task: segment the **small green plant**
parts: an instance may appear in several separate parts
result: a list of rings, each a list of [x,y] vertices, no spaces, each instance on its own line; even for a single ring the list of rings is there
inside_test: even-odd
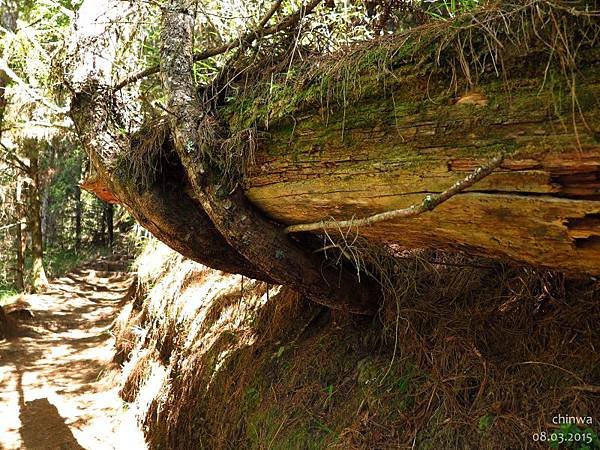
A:
[[[272,355],[272,359],[278,359],[282,357],[286,349],[286,347],[282,345],[283,346],[279,346],[278,350]]]
[[[323,389],[325,390],[325,391],[327,395],[323,403],[323,407],[325,408],[329,404],[331,404],[331,402],[334,392],[335,394],[335,389],[333,385],[329,385]]]
[[[367,385],[376,381],[380,375],[380,369],[376,365],[372,359],[368,358],[364,358],[358,362],[357,371],[357,380],[359,384]]]
[[[260,391],[256,388],[250,388],[246,391],[245,395],[244,402],[245,409],[250,410],[255,409],[258,404],[260,401]]]
[[[555,449],[567,449],[565,448],[580,450],[600,450],[600,440],[596,432],[590,428],[581,429],[575,424],[562,424],[559,430],[551,434],[550,444],[550,448]]]
[[[490,415],[486,414],[486,415],[481,416],[478,423],[478,428],[480,432],[484,432],[485,431],[491,426],[493,419],[494,418]]]
[[[409,390],[413,376],[413,366],[409,366],[402,375],[397,378],[390,383],[387,388],[387,392],[395,391],[401,394],[405,394]]]
[[[470,11],[478,7],[480,3],[480,0],[444,0],[440,2],[436,1],[426,2],[431,5],[427,13],[434,18],[440,20],[448,20],[454,18],[459,15]]]

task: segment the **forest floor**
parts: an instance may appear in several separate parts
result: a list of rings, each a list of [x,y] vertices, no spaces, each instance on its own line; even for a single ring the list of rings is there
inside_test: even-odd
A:
[[[84,265],[66,276],[51,281],[49,289],[42,294],[22,296],[17,303],[27,309],[12,313],[20,316],[16,337],[0,342],[0,449],[110,449],[126,447],[131,450],[145,447],[142,435],[118,394],[119,366],[113,362],[114,349],[110,326],[119,311],[132,280],[122,261],[113,257]]]

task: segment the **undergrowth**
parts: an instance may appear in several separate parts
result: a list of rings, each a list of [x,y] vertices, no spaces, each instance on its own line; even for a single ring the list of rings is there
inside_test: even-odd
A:
[[[44,264],[47,276],[53,278],[62,276],[70,272],[83,263],[92,259],[109,254],[109,249],[104,246],[87,246],[78,251],[71,249],[64,249],[48,247],[44,255]]]
[[[103,246],[87,246],[78,251],[71,249],[50,246],[44,250],[44,266],[45,272],[48,278],[57,278],[65,275],[85,262],[109,254],[109,249]],[[13,285],[8,284],[6,285],[0,285],[0,306],[11,302],[16,296],[20,294]],[[31,265],[31,258],[28,256],[25,260],[25,271],[29,276]],[[26,277],[26,286],[30,285],[30,280]]]
[[[15,297],[19,295],[18,291],[16,291],[13,287],[9,286],[0,286],[0,307],[5,305],[11,303]]]

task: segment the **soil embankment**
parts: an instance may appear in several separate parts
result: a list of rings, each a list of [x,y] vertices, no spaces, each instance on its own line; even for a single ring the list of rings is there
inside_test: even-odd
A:
[[[135,300],[124,306],[115,327],[116,347],[124,359],[122,395],[143,425],[150,448],[185,449],[338,449],[437,449],[549,449],[548,442],[540,442],[540,433],[562,432],[556,422],[566,416],[593,420],[589,431],[574,426],[563,431],[564,435],[593,436],[598,449],[599,381],[600,355],[596,349],[600,338],[600,283],[594,279],[569,279],[559,273],[499,263],[474,257],[428,252],[403,253],[387,260],[386,300],[376,318],[366,318],[329,310],[301,298],[289,290],[210,269],[185,259],[160,244],[149,247],[137,262],[140,287]]]

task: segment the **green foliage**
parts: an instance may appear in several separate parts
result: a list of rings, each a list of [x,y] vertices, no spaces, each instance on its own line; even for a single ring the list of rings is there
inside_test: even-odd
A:
[[[20,2],[19,19],[16,32],[4,34],[0,40],[0,52],[9,63],[12,70],[33,88],[43,90],[51,88],[51,74],[53,62],[64,44],[70,29],[71,21],[74,16],[76,8],[81,4],[82,0],[59,0],[44,2],[30,1]]]
[[[482,416],[481,416],[478,423],[478,427],[479,431],[483,432],[487,430],[491,425],[493,421],[493,416],[487,414]]]
[[[248,389],[245,394],[243,408],[246,410],[250,410],[256,408],[260,401],[260,393],[258,389],[253,387]]]
[[[247,431],[248,447],[252,449],[269,448],[283,450],[294,450],[298,449],[309,450],[319,450],[325,448],[325,441],[335,441],[336,433],[319,417],[300,418],[300,416],[291,417],[282,413],[276,406],[265,411],[260,410],[252,414],[248,418]]]
[[[91,246],[89,245],[80,251],[76,251],[73,249],[47,248],[45,255],[45,267],[48,277],[59,277],[65,275],[84,262],[95,258],[99,256],[105,256],[110,252],[105,246]]]
[[[431,2],[433,9],[427,10],[427,13],[434,18],[438,20],[448,20],[465,13],[473,10],[480,6],[481,0],[444,0],[440,2]]]
[[[6,304],[10,303],[15,296],[19,294],[16,290],[9,286],[0,286],[0,306],[4,306]]]
[[[63,148],[54,148],[44,153],[43,162],[43,171],[49,174],[48,178],[46,212],[46,247],[56,247],[61,250],[75,247],[75,226],[77,202],[85,202],[85,194],[82,195],[78,185],[81,179],[86,157],[79,146],[64,145]],[[86,207],[92,210],[92,205],[79,204],[84,214]]]

